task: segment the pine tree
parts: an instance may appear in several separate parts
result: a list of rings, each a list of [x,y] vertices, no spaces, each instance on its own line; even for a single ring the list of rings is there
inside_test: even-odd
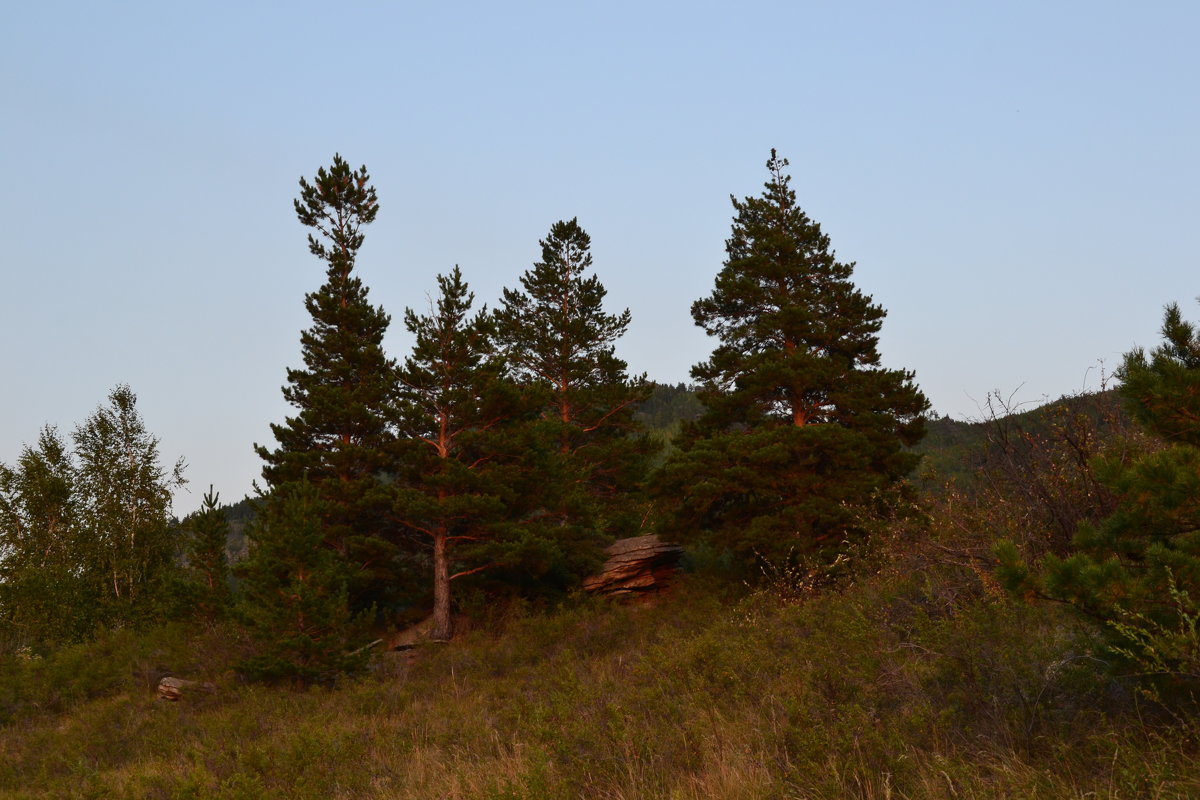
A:
[[[543,258],[521,276],[522,291],[505,290],[498,314],[498,339],[518,381],[544,395],[544,411],[537,435],[558,454],[546,468],[560,480],[540,483],[542,508],[568,538],[572,535],[585,539],[599,529],[609,536],[628,535],[641,521],[636,502],[631,502],[656,446],[640,433],[633,416],[637,404],[648,397],[651,389],[643,376],[630,380],[625,362],[615,355],[615,342],[624,334],[631,320],[628,309],[613,316],[602,309],[606,290],[595,275],[587,275],[592,266],[589,236],[574,219],[555,223],[541,244]]]
[[[822,229],[798,207],[783,160],[773,151],[767,165],[770,175],[762,197],[732,198],[735,214],[725,262],[711,295],[692,304],[694,322],[720,341],[709,359],[692,369],[706,413],[696,423],[685,426],[677,454],[659,475],[657,493],[674,511],[674,524],[679,531],[695,531],[743,556],[785,557],[789,552],[809,553],[837,545],[854,532],[851,509],[910,471],[918,458],[903,449],[923,436],[923,416],[928,402],[912,382],[912,372],[882,369],[876,339],[886,312],[852,284],[853,264],[839,263]]]
[[[253,679],[271,682],[290,681],[306,684],[331,682],[336,676],[359,666],[352,655],[353,618],[349,606],[346,563],[324,544],[325,534],[321,521],[329,515],[317,486],[301,480],[278,490],[247,530],[250,547],[247,559],[239,563],[235,571],[241,580],[238,615],[257,643],[257,652],[238,668]]]
[[[387,425],[388,404],[396,365],[386,357],[381,344],[391,318],[368,301],[368,290],[353,270],[364,239],[362,228],[375,220],[380,205],[365,166],[354,172],[338,154],[329,169],[321,168],[311,184],[302,177],[300,197],[293,203],[299,221],[309,229],[309,251],[326,264],[326,282],[304,299],[314,324],[300,336],[305,369],[288,369],[284,398],[299,411],[280,425],[271,425],[278,448],[255,447],[265,464],[262,475],[273,492],[304,481],[314,484],[321,496],[323,541],[355,568],[354,593],[357,606],[365,606],[385,593],[394,551],[386,526],[387,493],[379,478],[389,466],[389,450],[394,438]]]
[[[1164,342],[1148,356],[1140,347],[1127,354],[1117,375],[1121,382],[1118,389],[1133,417],[1165,445],[1131,457],[1125,449],[1100,460],[1096,469],[1103,483],[1120,498],[1116,512],[1098,524],[1081,524],[1074,540],[1074,552],[1066,557],[1046,556],[1040,564],[1026,564],[1011,541],[997,545],[1002,580],[1017,594],[1068,602],[1092,619],[1103,622],[1116,652],[1139,664],[1142,671],[1190,678],[1193,689],[1200,676],[1200,639],[1196,638],[1200,615],[1200,427],[1200,329],[1183,320],[1177,304],[1166,308],[1162,330]]]
[[[433,639],[448,639],[452,635],[450,582],[512,560],[511,542],[504,542],[512,471],[504,450],[505,427],[520,414],[520,403],[493,346],[494,321],[485,308],[472,315],[473,297],[456,266],[450,276],[438,276],[439,298],[430,315],[419,316],[409,309],[405,313],[405,326],[416,338],[413,352],[399,372],[397,418],[403,446],[395,509],[404,526],[425,540],[433,554]]]
[[[1200,424],[1197,416],[1200,394],[1200,338],[1194,325],[1184,321],[1178,304],[1171,304],[1166,307],[1161,331],[1164,341],[1148,358],[1142,348],[1136,348],[1125,356],[1119,375],[1121,382],[1120,392],[1136,420],[1166,441],[1200,447]]]
[[[184,555],[194,588],[196,609],[211,625],[226,609],[231,599],[229,581],[229,567],[226,548],[230,527],[224,512],[219,506],[219,495],[214,493],[212,485],[204,496],[201,509],[184,520],[185,541]]]

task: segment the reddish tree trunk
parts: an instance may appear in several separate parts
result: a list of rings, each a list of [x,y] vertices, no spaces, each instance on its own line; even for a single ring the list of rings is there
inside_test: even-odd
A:
[[[433,545],[434,567],[434,589],[433,624],[429,637],[434,640],[449,640],[453,633],[450,612],[450,583],[447,552],[446,532],[444,528],[440,528],[435,532]]]

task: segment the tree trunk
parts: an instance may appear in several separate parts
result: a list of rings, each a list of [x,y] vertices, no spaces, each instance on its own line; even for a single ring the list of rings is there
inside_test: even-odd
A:
[[[434,559],[434,594],[433,625],[429,635],[429,639],[445,641],[452,637],[452,623],[450,613],[450,584],[447,551],[446,532],[443,527],[435,532],[433,553]]]

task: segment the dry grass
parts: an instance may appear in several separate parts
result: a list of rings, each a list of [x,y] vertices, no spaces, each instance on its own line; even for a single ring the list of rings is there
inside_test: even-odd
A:
[[[243,685],[220,667],[234,655],[175,631],[160,634],[159,658],[201,667],[193,653],[206,646],[211,657],[206,675],[221,685],[217,696],[170,704],[154,700],[152,666],[131,640],[106,652],[123,677],[98,679],[96,688],[41,707],[14,699],[13,685],[28,696],[45,696],[53,664],[32,673],[8,662],[8,710],[19,709],[0,730],[0,798],[195,798],[567,798],[809,798],[1179,798],[1200,795],[1200,771],[1189,725],[1153,717],[1124,686],[1104,676],[1085,655],[1089,640],[1053,609],[1016,607],[979,591],[946,596],[947,581],[931,573],[874,577],[839,593],[790,604],[766,593],[728,601],[694,584],[653,608],[625,608],[587,602],[546,615],[517,613],[442,647],[425,649],[414,665],[385,664],[376,675],[329,690],[298,692]]]

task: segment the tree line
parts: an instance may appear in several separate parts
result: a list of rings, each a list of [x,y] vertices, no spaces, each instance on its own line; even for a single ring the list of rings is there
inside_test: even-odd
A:
[[[200,509],[178,524],[170,517],[170,491],[182,484],[182,462],[165,469],[128,386],[117,386],[103,406],[66,436],[48,425],[12,466],[0,464],[0,648],[44,648],[185,611],[211,623],[232,618],[258,641],[242,669],[254,678],[320,681],[352,666],[360,647],[355,628],[408,608],[432,615],[435,638],[453,635],[454,584],[466,580],[482,595],[567,591],[600,562],[607,541],[649,531],[719,554],[729,564],[779,564],[836,565],[904,495],[929,406],[909,371],[882,368],[876,344],[885,311],[853,285],[853,264],[838,262],[825,233],[798,207],[784,160],[772,151],[762,195],[733,200],[734,219],[712,293],[692,303],[692,318],[717,342],[710,357],[691,369],[695,390],[667,386],[650,402],[651,385],[615,355],[630,314],[605,310],[605,289],[593,271],[589,236],[576,219],[555,222],[541,243],[541,256],[492,310],[479,305],[458,267],[436,277],[437,297],[424,313],[406,308],[402,321],[416,342],[402,362],[388,357],[381,343],[391,320],[355,274],[356,258],[380,205],[365,166],[354,171],[340,156],[301,185],[294,208],[327,279],[304,299],[313,324],[301,334],[303,367],[288,370],[284,395],[296,413],[273,427],[274,445],[257,445],[265,479],[247,532],[249,555],[230,570],[225,551],[230,525],[210,488]],[[954,491],[929,499],[927,511],[964,530],[981,524],[983,548],[965,554],[1018,596],[1067,603],[1101,626],[1112,663],[1159,682],[1160,690],[1190,690],[1200,673],[1200,422],[1200,330],[1168,305],[1158,349],[1130,351],[1118,372],[1119,392],[1138,427],[1106,441],[1086,414],[1070,414],[1036,435],[999,426],[993,466],[980,469],[984,488],[963,514]],[[667,446],[642,425],[682,417]]]
[[[237,616],[262,642],[249,670],[264,678],[295,676],[311,681],[344,667],[354,623],[415,605],[431,611],[436,639],[453,635],[451,586],[468,579],[483,591],[567,591],[603,560],[603,547],[616,538],[658,531],[675,540],[709,545],[739,562],[795,557],[827,560],[865,531],[857,511],[900,482],[918,460],[908,449],[921,438],[928,404],[908,371],[882,368],[876,344],[885,311],[852,284],[854,264],[839,262],[820,226],[798,206],[784,160],[772,151],[762,195],[733,200],[734,220],[712,293],[691,305],[694,321],[718,342],[710,358],[692,369],[698,402],[664,454],[662,440],[643,429],[652,385],[616,355],[616,345],[630,324],[630,313],[605,308],[606,291],[593,267],[590,237],[576,218],[555,222],[540,244],[541,256],[492,309],[478,303],[458,266],[436,277],[437,294],[427,310],[404,309],[403,323],[416,342],[403,361],[388,356],[382,343],[392,317],[372,302],[355,269],[361,246],[381,207],[366,167],[354,169],[339,155],[301,184],[293,207],[326,280],[303,300],[313,322],[301,335],[302,367],[288,369],[283,393],[294,413],[271,427],[275,443],[254,446],[264,463],[258,514],[248,530],[249,556],[236,566]],[[175,544],[174,558],[190,570],[191,601],[209,615],[227,613],[231,599],[215,545],[222,527],[211,492]],[[4,543],[12,551],[13,532],[41,513],[18,490],[24,462],[4,474]],[[7,625],[18,617],[14,576],[37,573],[8,553],[0,609]],[[155,524],[165,521],[165,505],[156,507]]]

